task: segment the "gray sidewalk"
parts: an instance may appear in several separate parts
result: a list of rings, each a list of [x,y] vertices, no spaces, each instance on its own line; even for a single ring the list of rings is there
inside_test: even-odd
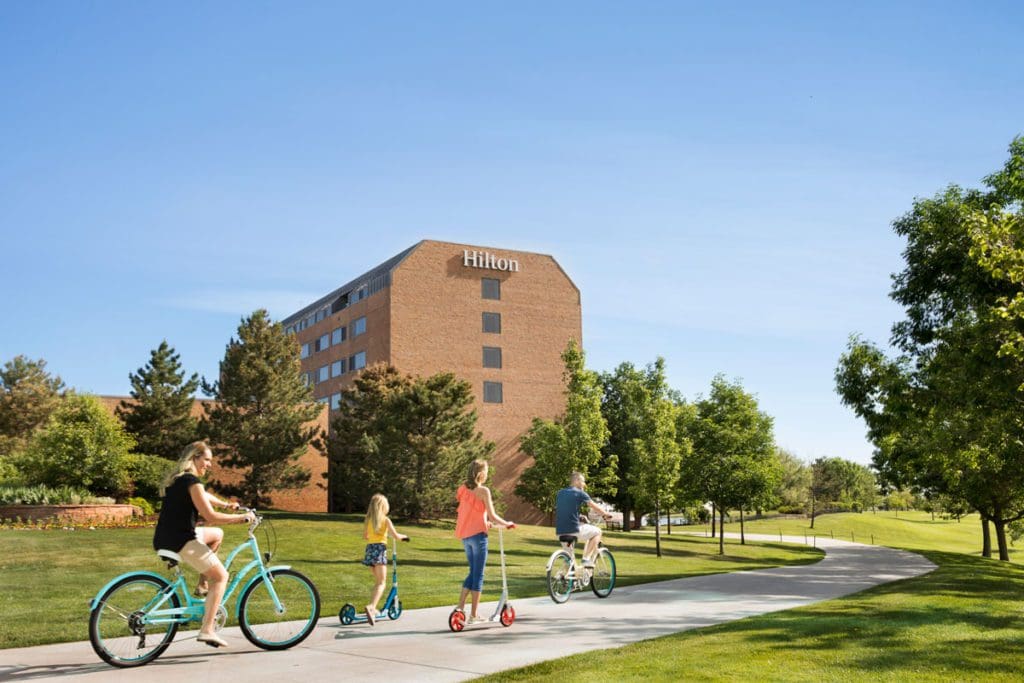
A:
[[[599,600],[590,592],[575,593],[567,604],[557,606],[547,597],[513,601],[518,618],[509,629],[495,623],[469,627],[462,633],[451,633],[446,626],[451,607],[408,610],[396,621],[381,621],[374,628],[367,625],[340,626],[336,616],[337,600],[325,595],[325,616],[313,634],[298,647],[282,652],[264,652],[250,645],[235,627],[224,630],[233,647],[218,652],[194,641],[194,631],[181,634],[159,660],[139,669],[117,670],[98,660],[87,641],[0,651],[0,681],[31,681],[57,679],[64,681],[236,681],[240,683],[295,680],[396,681],[457,681],[589,650],[601,649],[838,597],[880,584],[927,573],[936,567],[924,558],[909,552],[818,538],[817,545],[828,553],[822,561],[809,565],[689,578],[616,589],[608,599]],[[485,590],[494,595],[501,583],[493,566]],[[748,539],[778,542],[778,537],[747,535]],[[483,604],[479,613],[489,616],[495,603]],[[803,538],[783,537],[786,542],[801,543]],[[544,569],[538,566],[538,582]]]

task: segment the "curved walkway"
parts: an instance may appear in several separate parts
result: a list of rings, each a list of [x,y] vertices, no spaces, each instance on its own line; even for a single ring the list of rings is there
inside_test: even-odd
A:
[[[194,640],[194,632],[182,634],[160,659],[138,671],[118,671],[99,661],[87,641],[0,651],[0,682],[57,679],[63,681],[236,681],[240,683],[298,680],[378,681],[382,680],[457,681],[589,650],[609,648],[655,637],[843,596],[883,583],[917,576],[935,569],[935,565],[917,554],[886,548],[818,538],[817,543],[827,556],[816,564],[688,578],[616,589],[610,598],[600,601],[590,592],[574,594],[568,604],[556,605],[548,597],[516,600],[517,620],[510,628],[488,623],[457,634],[448,631],[447,619],[451,606],[406,611],[398,621],[380,621],[374,628],[366,625],[340,626],[335,615],[325,617],[307,641],[292,650],[266,653],[251,646],[234,627],[225,630],[233,648],[217,653]],[[778,541],[778,537],[747,535],[750,540]],[[488,589],[495,590],[497,574],[492,567]],[[481,605],[480,613],[489,616],[495,603]],[[783,537],[786,542],[801,543],[803,538]],[[337,608],[330,596],[325,596],[328,608]]]

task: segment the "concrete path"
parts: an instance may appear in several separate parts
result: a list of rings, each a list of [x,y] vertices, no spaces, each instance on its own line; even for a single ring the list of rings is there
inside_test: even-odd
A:
[[[303,644],[283,652],[264,652],[250,645],[235,627],[224,630],[233,647],[220,653],[194,641],[194,632],[181,634],[162,657],[141,669],[116,670],[100,661],[87,641],[0,651],[0,681],[31,681],[57,679],[64,681],[207,681],[245,683],[264,681],[458,681],[588,650],[602,649],[769,612],[792,608],[857,592],[875,585],[925,574],[936,566],[914,553],[819,538],[817,543],[828,555],[817,564],[689,578],[616,589],[608,599],[598,600],[591,591],[575,593],[567,604],[557,606],[547,597],[514,601],[518,619],[507,629],[496,623],[469,627],[463,633],[451,633],[446,626],[451,606],[407,611],[396,621],[381,621],[374,628],[367,625],[340,626],[336,616],[337,600],[325,595],[325,618]],[[487,590],[493,595],[498,574],[492,566]],[[778,541],[778,537],[747,535],[749,540]],[[481,614],[490,616],[495,604],[481,605]],[[802,543],[802,537],[783,537],[787,542]]]

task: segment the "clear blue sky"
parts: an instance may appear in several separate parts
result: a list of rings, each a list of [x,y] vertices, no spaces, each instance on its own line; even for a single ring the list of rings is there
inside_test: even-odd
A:
[[[805,459],[830,454],[867,463],[871,452],[862,425],[836,398],[831,375],[852,331],[884,343],[900,310],[888,300],[889,274],[900,269],[902,245],[888,225],[919,196],[930,196],[950,182],[973,186],[1004,162],[1009,141],[1024,130],[1024,7],[1019,3],[550,3],[394,3],[374,9],[338,3],[163,3],[67,1],[0,5],[0,363],[19,353],[43,359],[75,389],[105,394],[126,394],[129,376],[164,338],[177,348],[187,369],[212,377],[241,316],[263,305],[278,319],[424,237],[551,253],[583,290],[585,348],[595,370],[666,357],[672,384],[690,399],[705,391],[716,372],[741,381],[776,420],[777,442]]]

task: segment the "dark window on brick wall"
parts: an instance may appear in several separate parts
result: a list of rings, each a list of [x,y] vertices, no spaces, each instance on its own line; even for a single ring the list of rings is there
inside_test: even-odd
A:
[[[503,403],[503,390],[502,383],[485,381],[483,384],[484,393],[483,400],[487,403]]]
[[[485,346],[483,349],[483,367],[488,368],[502,368],[502,352],[500,347],[489,347]]]
[[[489,278],[482,278],[482,298],[484,299],[501,300],[500,284],[500,280]]]
[[[484,312],[482,315],[482,328],[484,333],[501,333],[501,314],[494,312]]]

